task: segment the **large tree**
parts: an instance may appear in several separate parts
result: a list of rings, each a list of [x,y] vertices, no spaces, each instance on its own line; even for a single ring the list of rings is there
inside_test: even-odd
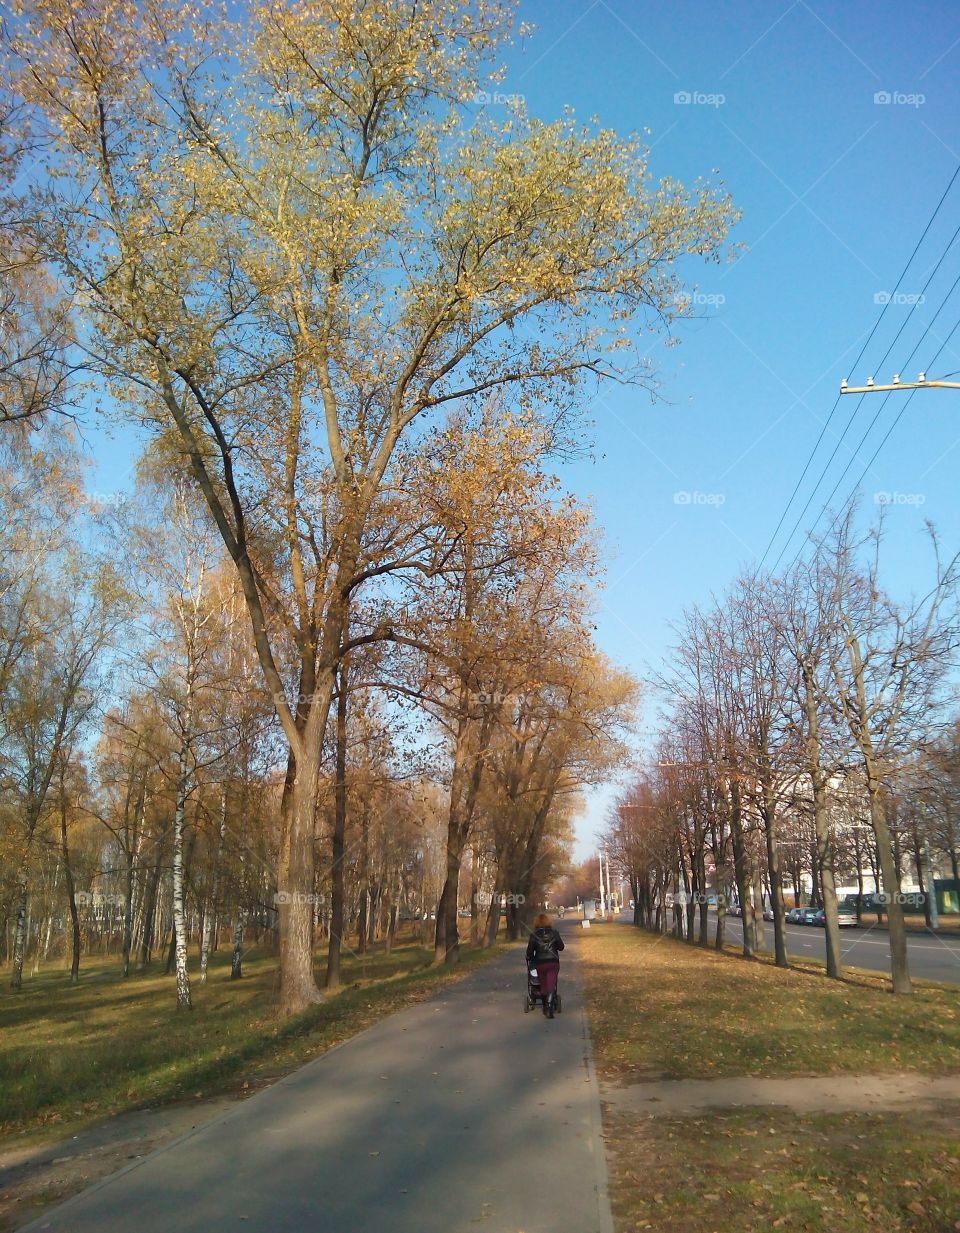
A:
[[[25,224],[32,245],[82,301],[84,346],[113,393],[159,433],[172,436],[193,470],[240,577],[260,662],[291,750],[281,860],[281,1006],[292,1012],[318,998],[312,970],[310,904],[314,816],[322,744],[354,593],[372,575],[388,571],[374,523],[379,497],[401,441],[417,435],[430,412],[508,385],[526,405],[568,406],[582,380],[599,374],[646,381],[636,341],[686,309],[673,264],[687,254],[717,257],[734,214],[727,198],[705,185],[689,193],[673,180],[652,182],[641,142],[564,119],[546,124],[517,109],[496,120],[469,105],[510,27],[512,5],[495,0],[255,0],[226,18],[212,3],[29,0],[7,31],[11,92],[41,143],[42,170]]]

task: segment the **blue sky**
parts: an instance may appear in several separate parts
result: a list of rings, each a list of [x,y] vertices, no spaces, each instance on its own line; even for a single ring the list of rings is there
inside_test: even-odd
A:
[[[680,347],[652,349],[664,400],[654,404],[643,390],[610,389],[592,406],[597,460],[564,468],[565,482],[592,503],[610,545],[607,586],[598,615],[600,645],[644,678],[670,648],[670,624],[686,606],[722,591],[741,567],[758,563],[837,395],[840,378],[872,375],[960,223],[959,178],[855,373],[849,368],[880,312],[877,298],[890,292],[960,160],[960,7],[954,4],[832,3],[779,0],[684,0],[672,4],[619,0],[521,0],[521,15],[538,27],[536,35],[512,53],[503,93],[522,93],[529,110],[547,119],[566,104],[623,132],[649,129],[652,170],[688,181],[717,169],[744,215],[737,236],[746,250],[733,265],[688,268],[702,295],[698,320],[679,326]],[[892,493],[897,503],[888,506],[885,578],[891,591],[908,594],[924,586],[931,562],[923,539],[925,518],[934,520],[948,550],[960,549],[960,512],[955,477],[960,455],[960,392],[927,392],[916,395],[861,484],[865,517],[876,512],[875,493]],[[879,409],[882,396],[844,397],[766,563],[773,563],[851,416],[851,426],[782,561],[789,563]],[[878,376],[923,369],[960,318],[960,293],[952,294],[910,364],[905,364],[960,272],[960,247],[953,245]],[[902,394],[889,398],[836,493],[847,496],[906,399]],[[609,804],[610,788],[590,794],[588,811],[578,828],[583,856]],[[939,374],[960,370],[960,329],[936,366]],[[656,725],[656,700],[650,695],[644,727]]]
[[[538,30],[511,51],[501,93],[521,93],[530,112],[554,119],[566,105],[623,133],[649,130],[652,170],[690,182],[717,169],[744,215],[736,237],[746,248],[733,265],[689,267],[700,288],[699,319],[680,325],[678,348],[651,347],[664,399],[654,404],[644,391],[611,387],[587,411],[594,425],[595,460],[565,467],[563,480],[592,505],[609,543],[608,584],[598,613],[599,643],[612,657],[646,678],[670,646],[670,624],[686,606],[721,591],[742,567],[759,562],[832,405],[841,377],[867,378],[899,330],[937,261],[945,258],[878,377],[925,368],[960,317],[960,293],[955,293],[923,336],[960,271],[960,247],[948,247],[960,219],[959,179],[925,241],[856,372],[849,367],[881,311],[876,299],[890,291],[960,160],[960,7],[956,3],[828,2],[799,0],[520,0],[520,15]],[[862,484],[865,513],[873,514],[875,493],[891,493],[884,572],[889,589],[905,594],[925,586],[930,563],[923,539],[924,519],[934,520],[949,550],[960,548],[960,510],[954,477],[960,457],[960,393],[925,391],[914,398]],[[773,563],[851,415],[853,422],[785,555],[789,562],[878,409],[880,413],[837,493],[846,497],[907,397],[843,399],[767,562]],[[112,442],[91,431],[99,464],[94,485],[106,493],[122,486],[136,447],[119,429]],[[581,855],[609,805],[611,788],[592,793],[579,829]],[[960,370],[960,329],[936,366],[938,374]],[[644,726],[654,725],[657,705],[651,695]]]

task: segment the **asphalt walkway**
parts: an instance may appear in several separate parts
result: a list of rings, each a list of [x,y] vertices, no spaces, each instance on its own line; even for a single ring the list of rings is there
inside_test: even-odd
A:
[[[56,1233],[297,1233],[479,1233],[612,1233],[600,1125],[600,1103],[577,973],[575,927],[568,925],[561,974],[563,1013],[551,1022],[522,1008],[525,977],[522,953],[516,948],[444,989],[436,998],[395,1014],[222,1115],[81,1193],[26,1227]]]

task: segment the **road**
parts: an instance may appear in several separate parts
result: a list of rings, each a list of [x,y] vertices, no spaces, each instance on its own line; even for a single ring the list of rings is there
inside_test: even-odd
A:
[[[908,934],[909,965],[912,976],[952,983],[960,983],[960,937]],[[890,972],[888,933],[872,927],[850,927],[841,930],[841,948],[844,963],[862,968]],[[825,935],[823,929],[813,926],[788,925],[786,927],[788,953],[798,957],[825,957]],[[726,935],[731,942],[742,943],[742,928],[738,918],[727,916]],[[773,947],[773,923],[765,920],[764,925],[767,947]],[[711,937],[715,926],[715,917],[711,916]]]
[[[575,961],[577,938],[568,922],[561,977],[564,1013],[551,1022],[522,1008],[525,980],[522,953],[516,948],[445,989],[433,1000],[397,1013],[191,1133],[74,1197],[26,1227],[56,1233],[201,1233],[298,1233],[317,1228],[343,1233],[551,1233],[568,1228],[581,1233],[612,1233],[600,1125],[600,1105]]]

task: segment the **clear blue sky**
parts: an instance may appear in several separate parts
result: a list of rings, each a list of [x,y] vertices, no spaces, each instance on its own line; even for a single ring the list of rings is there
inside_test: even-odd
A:
[[[609,389],[594,406],[597,462],[566,468],[565,481],[591,501],[611,547],[607,585],[598,620],[602,648],[643,677],[659,662],[671,643],[669,624],[688,605],[722,590],[740,569],[760,559],[833,403],[841,377],[871,375],[911,307],[892,303],[856,374],[848,370],[880,311],[874,297],[890,291],[960,160],[960,6],[954,3],[796,2],[789,0],[683,0],[672,4],[619,0],[521,0],[521,14],[538,27],[536,36],[513,53],[503,92],[523,93],[528,108],[546,119],[567,105],[621,131],[649,129],[653,170],[689,181],[716,168],[744,214],[738,233],[747,250],[733,266],[690,268],[700,285],[703,318],[680,327],[681,347],[652,350],[667,400],[654,405],[643,391]],[[933,519],[951,552],[960,547],[960,514],[956,478],[960,454],[960,392],[916,395],[862,483],[865,512],[874,513],[874,493],[901,494],[887,512],[886,582],[897,593],[918,590],[929,577],[922,522]],[[952,247],[883,369],[883,376],[925,368],[960,317],[960,289],[950,298],[909,367],[905,363],[960,271],[960,247]],[[901,288],[901,296],[918,294],[960,222],[959,179]],[[865,398],[785,560],[789,561],[880,406],[881,396]],[[859,400],[845,396],[767,563],[774,560]],[[895,395],[884,407],[836,496],[847,496],[907,396]],[[608,790],[591,794],[588,815],[579,825],[582,855],[610,800]],[[960,369],[960,329],[936,366],[940,374]],[[656,724],[656,701],[651,695],[644,726]],[[678,491],[702,495],[683,506],[673,499]],[[683,91],[703,101],[676,103]]]
[[[845,375],[862,379],[872,372],[911,308],[893,303],[857,372],[848,369],[880,310],[875,300],[893,285],[960,160],[960,6],[953,0],[931,3],[804,0],[521,0],[520,13],[538,32],[512,51],[502,93],[521,93],[531,112],[552,119],[567,105],[624,133],[648,129],[653,171],[690,181],[717,168],[744,215],[737,235],[747,249],[732,266],[689,268],[703,296],[700,319],[680,326],[681,347],[652,349],[665,401],[653,404],[644,392],[610,388],[589,410],[595,425],[596,461],[566,467],[564,481],[593,505],[610,547],[608,584],[598,616],[600,645],[643,678],[670,647],[669,623],[688,605],[722,590],[743,565],[755,564],[764,551]],[[901,494],[889,511],[885,580],[896,593],[918,590],[929,577],[922,522],[932,518],[951,552],[960,547],[960,508],[955,477],[960,457],[960,393],[927,392],[915,397],[863,482],[865,509],[873,512],[875,492]],[[960,248],[953,246],[879,376],[925,367],[960,316],[960,291],[949,300],[909,366],[904,363],[960,271]],[[960,223],[959,180],[900,289],[903,296],[917,295]],[[785,560],[789,560],[881,404],[877,394],[864,400]],[[858,401],[847,396],[838,408],[810,473],[773,549],[772,562]],[[120,433],[111,445],[94,432],[100,469],[95,485],[107,492],[121,485],[134,450]],[[889,400],[837,494],[845,497],[905,400],[901,394]],[[580,853],[585,855],[612,793],[594,792],[580,826]],[[936,367],[940,374],[960,369],[960,330]],[[645,724],[655,723],[657,705],[651,696]],[[700,494],[683,506],[676,493]]]

